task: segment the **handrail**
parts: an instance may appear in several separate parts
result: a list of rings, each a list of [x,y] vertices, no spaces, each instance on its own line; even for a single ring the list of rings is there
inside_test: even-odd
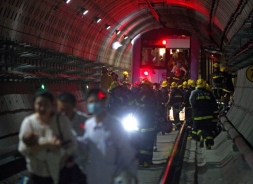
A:
[[[187,139],[186,132],[186,123],[185,120],[177,136],[175,143],[173,147],[172,152],[167,161],[166,167],[165,168],[160,178],[160,184],[165,184],[170,183],[170,184],[174,183],[175,178],[176,174],[178,177],[181,171],[181,167],[180,169],[176,169],[180,164],[180,160],[182,163],[183,157],[179,158],[179,154],[180,155],[184,154],[185,149],[186,137]],[[181,149],[182,151],[180,151]],[[183,150],[182,149],[183,147]]]

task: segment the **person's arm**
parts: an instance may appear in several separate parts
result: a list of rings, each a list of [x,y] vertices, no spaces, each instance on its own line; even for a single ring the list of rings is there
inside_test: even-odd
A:
[[[174,66],[171,71],[173,73],[174,73],[176,66]]]
[[[25,118],[22,123],[20,128],[19,137],[18,151],[24,156],[31,155],[35,154],[42,150],[47,149],[52,149],[58,147],[56,146],[55,146],[49,142],[45,142],[37,144],[33,146],[26,146],[22,139],[26,132],[33,131],[32,128],[31,120],[27,119],[29,118]]]
[[[63,137],[65,143],[66,141],[66,145],[62,145],[65,149],[66,150],[66,154],[70,155],[74,153],[77,147],[77,143],[74,135],[72,129],[70,121],[64,116],[60,116],[59,121],[61,130]]]

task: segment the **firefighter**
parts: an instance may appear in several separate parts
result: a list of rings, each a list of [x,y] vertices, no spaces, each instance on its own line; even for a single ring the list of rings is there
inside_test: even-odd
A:
[[[183,102],[182,104],[185,109],[185,118],[187,125],[187,126],[191,127],[192,125],[192,110],[189,100],[190,95],[192,90],[189,87],[188,89],[188,85],[187,81],[184,81],[183,84],[183,88],[185,89],[183,93]]]
[[[180,109],[181,111],[180,107],[183,101],[183,95],[179,89],[177,88],[177,84],[174,82],[172,82],[171,85],[171,91],[168,102],[167,103],[167,109],[169,109],[170,110],[172,106],[173,112],[174,122],[176,126],[176,129],[180,129],[181,125],[180,119],[179,117]]]
[[[221,73],[219,63],[215,63],[213,64],[214,70],[214,72],[210,75],[212,82],[212,90],[216,100],[219,101],[221,100],[222,92],[222,82],[224,78],[224,76],[222,72]]]
[[[110,95],[107,107],[108,112],[113,115],[117,117],[121,118],[125,115],[126,115],[129,110],[128,107],[128,102],[126,97],[123,92],[124,90],[122,85],[118,85],[120,84],[117,82],[113,82],[110,87]]]
[[[128,72],[127,71],[123,71],[123,74],[122,72],[123,78],[119,81],[123,84],[124,83],[129,83]]]
[[[189,100],[191,105],[193,109],[193,115],[195,128],[193,131],[197,136],[198,137],[198,141],[200,141],[200,148],[204,147],[204,143],[206,144],[206,148],[209,149],[214,145],[214,138],[213,131],[214,127],[212,121],[213,117],[214,119],[214,114],[217,110],[218,109],[216,101],[212,93],[211,92],[206,90],[205,87],[205,81],[202,79],[198,79],[196,83],[197,87],[194,91],[191,92],[190,98]]]
[[[220,70],[223,73],[224,77],[223,81],[222,82],[222,88],[223,94],[222,98],[225,105],[227,106],[231,96],[232,96],[232,95],[234,91],[234,86],[232,80],[232,78],[236,77],[236,75],[233,75],[227,72],[225,67],[221,67]]]
[[[155,118],[154,120],[155,112],[154,114],[155,106],[155,99],[152,88],[153,84],[145,79],[140,86],[140,92],[136,95],[135,100],[136,108],[136,114],[138,118],[139,122],[139,132],[140,136],[139,143],[139,148],[138,157],[140,165],[141,165],[145,168],[149,167],[150,164],[152,164],[153,152],[153,147],[155,139],[156,134],[155,129],[156,131]]]

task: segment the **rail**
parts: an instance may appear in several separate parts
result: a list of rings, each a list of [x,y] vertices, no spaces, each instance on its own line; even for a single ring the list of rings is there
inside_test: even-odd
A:
[[[160,178],[160,184],[167,184],[167,183],[171,184],[175,183],[179,183],[179,179],[180,177],[183,159],[187,139],[186,128],[186,122],[184,122],[177,136],[175,143],[173,147],[172,152],[168,159],[166,163],[166,166]]]

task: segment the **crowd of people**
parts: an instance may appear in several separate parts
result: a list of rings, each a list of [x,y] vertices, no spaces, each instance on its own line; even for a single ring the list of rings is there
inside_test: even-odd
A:
[[[145,79],[132,85],[129,81],[127,72],[123,72],[123,76],[120,80],[115,72],[109,73],[106,67],[102,67],[101,88],[94,88],[89,90],[86,95],[86,105],[88,113],[80,112],[75,109],[76,103],[75,95],[68,93],[63,93],[56,97],[56,110],[54,96],[48,91],[43,90],[36,93],[34,99],[34,113],[26,117],[22,122],[19,135],[19,145],[18,150],[25,156],[31,184],[64,184],[73,182],[95,184],[103,182],[104,184],[115,183],[128,180],[137,183],[137,165],[147,168],[152,165],[153,151],[157,151],[156,142],[157,132],[168,133],[172,130],[163,124],[170,123],[169,113],[172,108],[173,113],[175,129],[180,129],[182,123],[179,118],[180,111],[185,108],[185,120],[190,128],[189,136],[200,142],[200,146],[209,149],[214,145],[214,139],[218,134],[217,123],[217,117],[220,110],[217,102],[223,102],[227,105],[233,90],[232,76],[224,70],[217,70],[218,65],[214,65],[215,70],[211,77],[213,81],[212,90],[208,83],[202,79],[195,81],[191,79],[179,81],[169,77],[160,83],[153,83]],[[131,137],[121,123],[122,118],[130,114],[138,118],[138,126],[135,137]]]

